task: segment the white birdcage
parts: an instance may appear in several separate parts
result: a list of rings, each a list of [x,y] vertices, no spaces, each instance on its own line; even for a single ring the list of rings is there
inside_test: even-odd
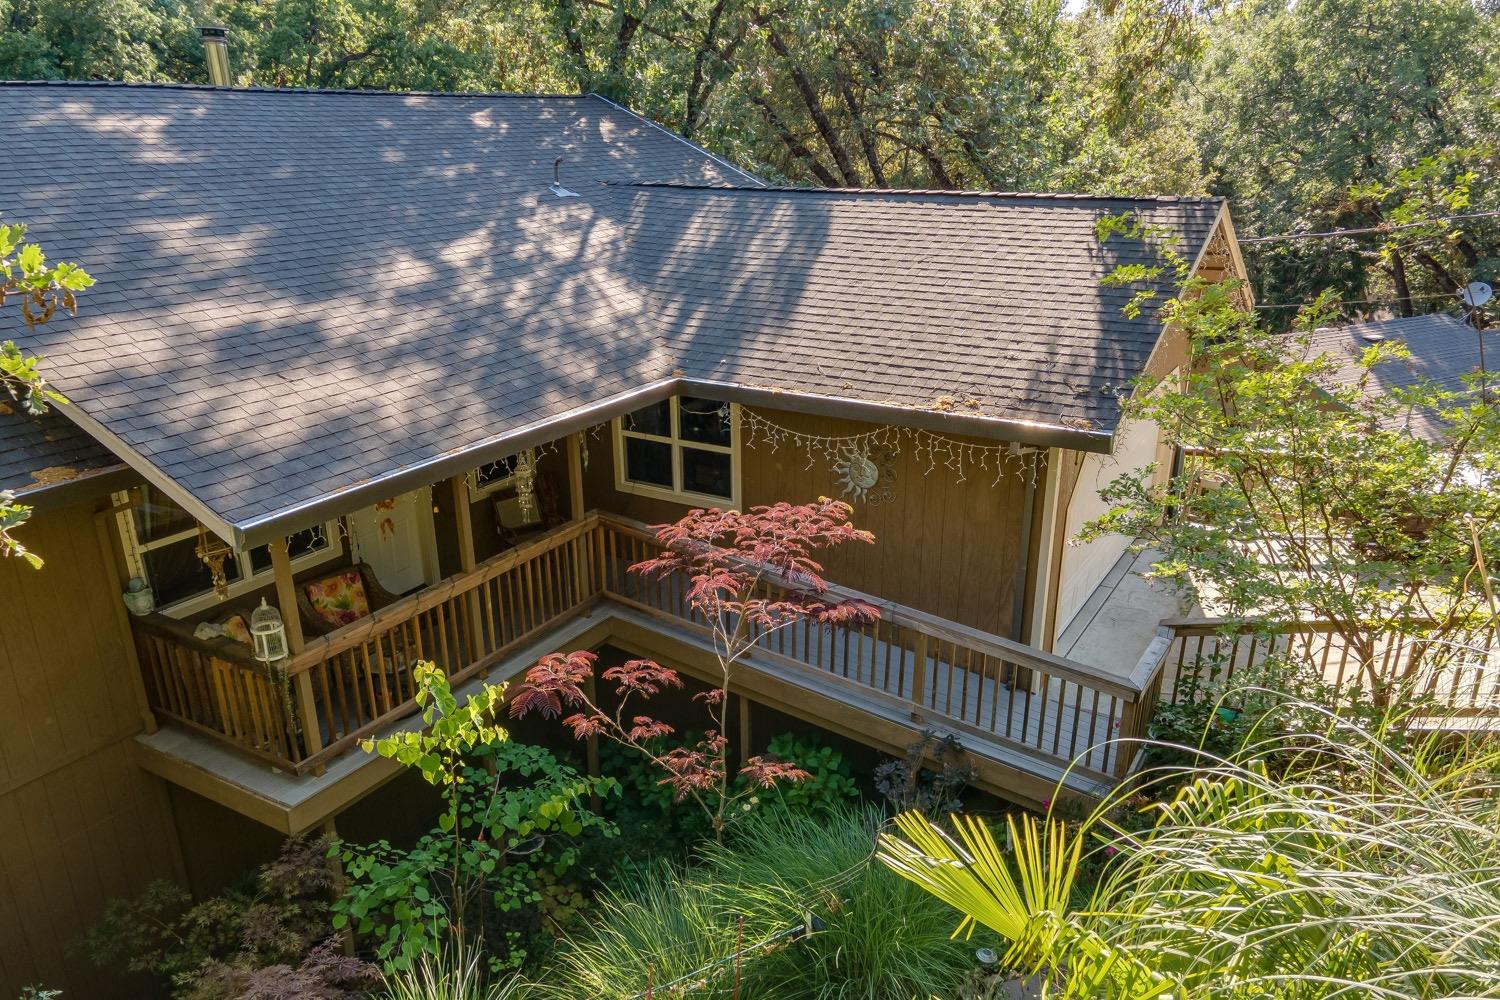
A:
[[[250,631],[254,658],[265,663],[271,663],[285,658],[288,653],[285,627],[280,614],[277,608],[270,606],[263,597],[261,603],[251,614]]]

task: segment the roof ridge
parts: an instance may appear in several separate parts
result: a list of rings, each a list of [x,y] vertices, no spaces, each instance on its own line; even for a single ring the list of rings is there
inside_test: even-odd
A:
[[[289,94],[490,98],[605,100],[597,95],[588,93],[477,91],[378,90],[374,89],[298,87],[229,86],[170,81],[62,80],[18,80],[0,79],[0,87],[29,87],[130,89],[248,94]]]
[[[1203,195],[1103,195],[1085,193],[899,188],[880,188],[769,186],[713,185],[658,181],[634,181],[630,182],[608,182],[609,186],[648,188],[662,188],[724,192],[785,193],[819,195],[853,195],[947,197],[1005,199],[1028,199],[1095,201],[1135,201],[1169,203],[1215,203],[1224,201],[1223,196]]]

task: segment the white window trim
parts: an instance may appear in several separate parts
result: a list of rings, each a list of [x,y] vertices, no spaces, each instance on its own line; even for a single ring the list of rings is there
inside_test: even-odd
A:
[[[710,444],[682,439],[680,435],[678,396],[669,397],[670,437],[625,429],[622,417],[613,418],[612,424],[614,453],[614,484],[618,491],[696,507],[742,508],[740,407],[731,402],[731,443],[727,446]],[[732,498],[727,498],[688,491],[682,488],[683,480],[682,451],[684,447],[730,454]],[[630,437],[672,445],[673,489],[632,481],[626,477],[625,440]]]
[[[203,594],[185,598],[168,605],[158,605],[155,611],[170,617],[180,618],[208,609],[260,588],[272,581],[274,571],[270,567],[252,574],[249,549],[232,553],[232,558],[240,565],[241,579],[229,582],[227,596],[221,599],[211,590]],[[150,542],[138,541],[132,507],[121,511],[117,516],[120,537],[128,569],[133,577],[147,578],[143,557],[144,553],[197,535],[196,526]],[[343,541],[337,520],[323,523],[322,528],[329,543],[324,549],[310,551],[293,558],[290,562],[293,572],[334,560],[343,554]],[[114,497],[116,505],[128,503],[128,494],[118,492]]]

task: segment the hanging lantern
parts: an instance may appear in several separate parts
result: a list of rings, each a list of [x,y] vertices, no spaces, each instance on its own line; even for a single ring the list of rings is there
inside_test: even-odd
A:
[[[530,522],[535,519],[536,513],[535,484],[535,454],[530,448],[515,456],[514,477],[517,505],[523,521]]]
[[[270,606],[263,597],[260,604],[251,615],[250,627],[253,655],[255,659],[268,664],[285,658],[288,654],[285,628],[279,610]]]
[[[232,554],[232,548],[217,536],[211,535],[203,525],[198,525],[198,543],[195,549],[195,553],[202,563],[209,569],[214,592],[220,601],[228,597],[228,585],[224,567],[225,560]]]

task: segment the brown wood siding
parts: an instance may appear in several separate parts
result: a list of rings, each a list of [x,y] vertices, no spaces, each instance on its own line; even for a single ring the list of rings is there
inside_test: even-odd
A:
[[[129,661],[113,603],[119,600],[114,569],[105,562],[90,503],[38,515],[18,533],[23,541],[47,560],[38,572],[14,559],[0,559],[0,996],[15,996],[23,985],[37,983],[64,988],[68,997],[141,996],[142,982],[117,982],[68,950],[81,932],[98,919],[108,900],[137,893],[154,878],[180,879],[181,858],[165,784],[135,766],[130,740],[143,727]]]
[[[1007,457],[1007,471],[996,485],[994,470],[968,469],[964,482],[939,459],[935,469],[906,443],[895,460],[894,501],[878,505],[855,503],[854,522],[876,534],[875,545],[847,547],[828,555],[826,572],[831,581],[1003,636],[1012,637],[1018,578],[1026,561],[1023,525],[1027,485],[1022,460]],[[837,476],[820,455],[809,469],[806,451],[788,444],[776,450],[759,443],[741,448],[743,498],[746,507],[778,501],[807,502],[821,495],[839,496]],[[586,504],[653,524],[676,520],[689,508],[683,505],[615,490],[612,432],[608,428],[587,437],[589,463],[585,475]],[[802,433],[843,436],[872,430],[871,424],[762,409],[765,417]],[[1040,485],[1043,456],[1037,455]]]

